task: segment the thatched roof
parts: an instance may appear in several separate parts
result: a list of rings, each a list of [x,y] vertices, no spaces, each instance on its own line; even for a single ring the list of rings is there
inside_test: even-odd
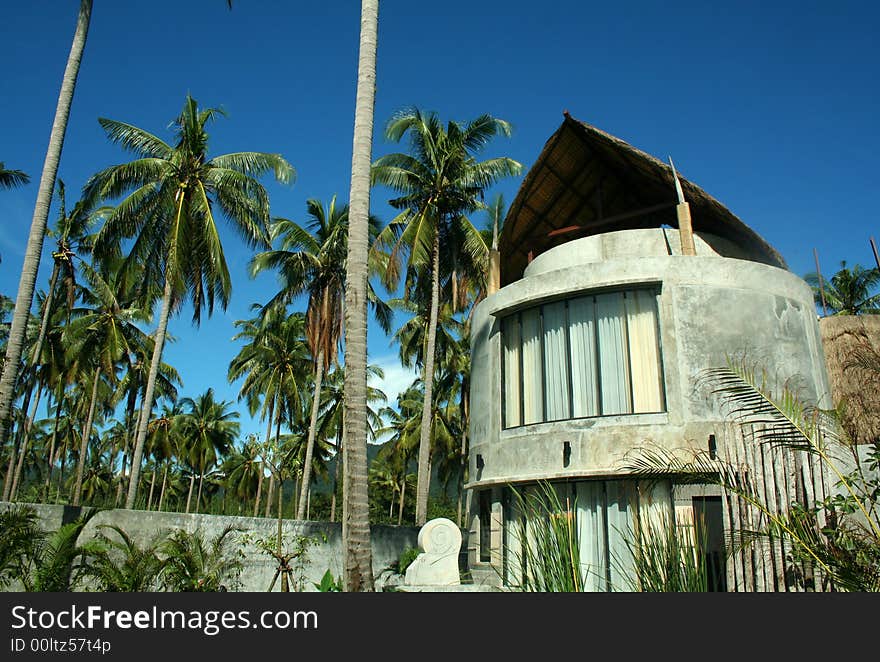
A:
[[[520,278],[532,252],[534,257],[555,246],[584,236],[617,230],[677,226],[675,206],[677,200],[671,166],[594,127],[576,120],[565,113],[563,123],[547,142],[537,160],[526,176],[506,218],[499,248],[502,258],[502,286]],[[679,175],[685,200],[690,204],[694,232],[704,231],[727,239],[743,249],[750,259],[782,268],[788,268],[779,253],[724,206],[700,188]]]
[[[833,401],[837,405],[842,405],[844,412],[843,424],[851,438],[858,443],[870,443],[880,437],[880,315],[842,315],[821,318],[819,324]]]

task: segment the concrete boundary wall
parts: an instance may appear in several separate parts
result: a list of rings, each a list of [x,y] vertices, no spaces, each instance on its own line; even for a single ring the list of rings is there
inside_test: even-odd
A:
[[[99,512],[89,523],[79,538],[81,542],[91,539],[101,525],[113,524],[119,526],[140,545],[144,545],[160,532],[181,529],[191,532],[200,528],[209,540],[218,535],[229,525],[242,529],[253,538],[274,538],[277,531],[277,519],[113,509]],[[308,549],[308,561],[304,568],[304,591],[313,591],[312,582],[319,582],[328,568],[336,578],[342,574],[342,546],[341,523],[282,520],[282,533],[285,549],[292,548],[295,536],[317,537],[320,542]],[[373,525],[371,531],[374,577],[396,561],[407,547],[417,547],[418,527]],[[271,583],[276,567],[276,561],[251,543],[244,546],[245,560],[238,587],[229,586],[229,590],[265,592]],[[35,508],[44,530],[55,530],[65,523],[77,520],[82,508],[60,505],[22,504]],[[5,510],[16,505],[0,501],[0,509]],[[280,579],[273,590],[280,590]]]

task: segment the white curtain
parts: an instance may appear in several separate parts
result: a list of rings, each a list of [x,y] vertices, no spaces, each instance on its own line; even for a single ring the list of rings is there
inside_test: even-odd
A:
[[[660,377],[660,363],[657,339],[656,306],[656,294],[645,290],[636,290],[627,293],[626,301],[633,399],[632,411],[636,413],[659,412],[663,410],[663,400]]]
[[[615,480],[606,482],[607,509],[606,514],[610,566],[609,570],[611,591],[632,591],[633,561],[630,546],[627,541],[632,541],[634,528],[633,517],[637,503],[637,495],[636,484],[632,481]]]
[[[625,318],[626,312],[622,293],[596,295],[597,322],[599,341],[599,353],[601,377],[601,402],[603,415],[619,414],[631,412],[629,378],[626,341]]]
[[[599,592],[607,590],[607,568],[604,490],[602,481],[577,482],[577,519],[581,568],[584,579],[584,590],[590,592]]]
[[[574,418],[595,416],[599,414],[596,361],[595,352],[595,326],[593,297],[583,297],[569,301],[569,307],[572,395],[572,414]]]
[[[521,313],[522,328],[523,382],[523,424],[537,423],[543,421],[542,365],[541,346],[540,309],[534,308]]]
[[[521,425],[520,412],[520,392],[521,386],[520,363],[520,347],[521,343],[518,316],[514,315],[504,319],[502,331],[504,386],[503,400],[504,404],[504,421],[505,427],[513,427]]]
[[[551,421],[569,418],[569,369],[567,363],[566,330],[565,328],[566,320],[565,301],[544,305],[543,307],[544,357],[546,382],[545,386],[546,414],[544,420]]]

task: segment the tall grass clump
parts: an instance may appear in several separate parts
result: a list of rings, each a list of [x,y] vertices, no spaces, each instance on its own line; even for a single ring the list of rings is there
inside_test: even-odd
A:
[[[575,513],[575,504],[567,498],[563,504],[554,488],[546,483],[540,483],[537,488],[523,495],[514,491],[521,516],[515,530],[519,545],[510,546],[510,565],[514,576],[519,578],[519,583],[513,585],[513,589],[525,592],[581,592],[584,588],[584,576],[581,568],[579,544]]]

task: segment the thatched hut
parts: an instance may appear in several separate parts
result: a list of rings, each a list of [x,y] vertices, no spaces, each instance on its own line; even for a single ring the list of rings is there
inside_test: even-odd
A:
[[[833,402],[843,408],[843,424],[851,438],[859,444],[870,443],[880,438],[880,315],[841,315],[821,318],[819,323]]]

